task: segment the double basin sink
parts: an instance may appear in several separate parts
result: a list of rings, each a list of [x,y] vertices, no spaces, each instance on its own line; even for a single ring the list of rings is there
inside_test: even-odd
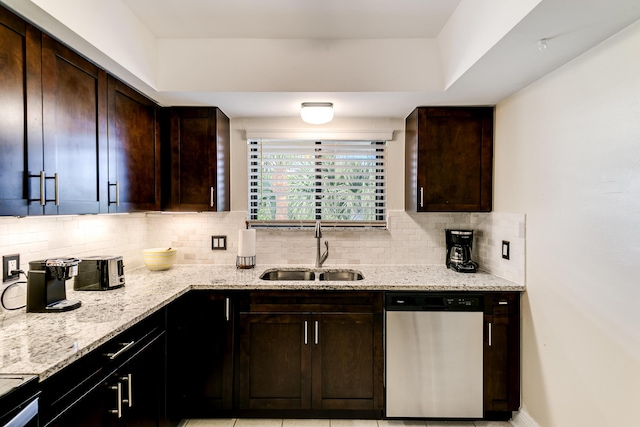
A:
[[[316,279],[320,281],[356,281],[364,279],[362,273],[356,270],[346,269],[337,269],[322,271],[316,271],[308,269],[279,269],[275,268],[266,270],[260,277],[261,280],[278,281],[315,281]]]

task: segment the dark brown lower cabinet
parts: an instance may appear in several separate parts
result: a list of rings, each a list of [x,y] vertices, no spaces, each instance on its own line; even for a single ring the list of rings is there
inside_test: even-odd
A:
[[[40,427],[84,427],[88,426],[117,427],[168,427],[166,416],[165,352],[166,346],[164,324],[164,312],[160,311],[127,330],[105,344],[41,383],[42,392],[40,401],[39,416]]]
[[[219,417],[232,409],[233,385],[233,356],[234,306],[238,296],[231,293],[193,290],[170,305],[168,309],[168,365],[169,415],[172,421],[189,418]]]
[[[520,295],[517,291],[506,293],[485,293],[485,310],[484,319],[485,323],[484,366],[484,406],[486,419],[510,419],[512,411],[518,411],[520,404],[520,306],[519,301]]]
[[[238,389],[238,410],[264,415],[319,416],[335,415],[380,418],[383,407],[382,293],[370,292],[339,293],[309,292],[293,293],[289,292],[271,293],[251,293],[246,311],[241,311],[239,317],[239,362],[237,367]]]

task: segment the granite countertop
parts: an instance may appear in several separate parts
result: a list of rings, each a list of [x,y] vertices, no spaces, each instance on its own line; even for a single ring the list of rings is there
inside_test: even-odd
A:
[[[323,281],[265,281],[258,279],[262,272],[275,266],[257,266],[253,269],[239,270],[232,266],[188,265],[177,265],[167,271],[150,271],[143,267],[126,272],[126,284],[123,288],[101,292],[83,292],[67,291],[67,299],[82,301],[82,306],[75,310],[62,313],[26,313],[25,309],[0,313],[0,374],[37,374],[42,381],[185,293],[191,289],[250,290],[378,290],[524,291],[525,287],[483,272],[472,274],[457,273],[440,266],[370,266],[366,265],[347,267],[362,272],[365,279],[355,282]],[[328,267],[319,270],[329,271],[334,268]],[[308,266],[302,268],[319,271]]]

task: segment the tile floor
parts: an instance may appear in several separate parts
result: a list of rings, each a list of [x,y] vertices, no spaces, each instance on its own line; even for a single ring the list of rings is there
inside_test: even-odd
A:
[[[193,419],[189,420],[184,420],[179,427],[512,427],[512,424],[508,422],[484,421],[409,421],[387,420],[338,420],[310,419],[306,420],[290,419]]]

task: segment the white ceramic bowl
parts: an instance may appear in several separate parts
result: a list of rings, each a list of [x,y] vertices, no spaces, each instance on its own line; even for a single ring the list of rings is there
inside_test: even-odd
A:
[[[143,260],[146,266],[149,270],[158,271],[167,270],[171,268],[175,262],[176,258],[177,250],[173,248],[151,248],[143,250]]]

